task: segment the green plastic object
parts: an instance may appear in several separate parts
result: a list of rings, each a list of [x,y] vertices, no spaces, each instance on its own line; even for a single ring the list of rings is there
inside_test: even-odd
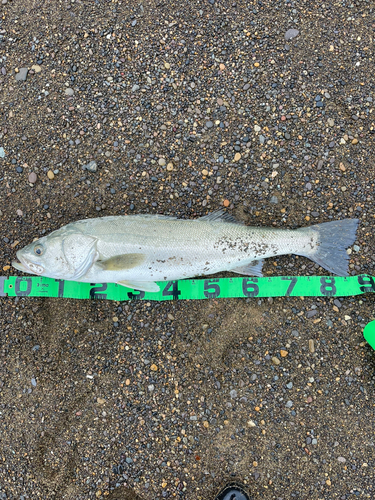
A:
[[[101,299],[121,301],[130,300],[162,301],[167,300],[193,300],[227,298],[285,297],[306,296],[341,297],[358,295],[375,292],[375,278],[369,275],[361,275],[350,277],[312,276],[254,277],[244,277],[201,279],[189,279],[177,281],[159,282],[160,292],[145,292],[134,290],[112,283],[82,283],[35,276],[9,277],[0,277],[0,296],[17,297],[52,297],[86,299]]]
[[[375,350],[375,321],[370,321],[372,322],[368,323],[364,329],[363,334],[365,339],[371,347]]]

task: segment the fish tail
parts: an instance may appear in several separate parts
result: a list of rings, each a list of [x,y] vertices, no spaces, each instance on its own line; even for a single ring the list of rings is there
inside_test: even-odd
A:
[[[348,264],[349,258],[346,249],[353,244],[356,238],[356,232],[359,220],[357,219],[346,219],[339,221],[334,221],[320,224],[298,230],[301,231],[312,230],[318,232],[318,241],[309,252],[298,254],[307,257],[315,262],[325,269],[339,276],[348,276]]]

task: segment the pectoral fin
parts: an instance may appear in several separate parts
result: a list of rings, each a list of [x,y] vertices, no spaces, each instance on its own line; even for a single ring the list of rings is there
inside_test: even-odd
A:
[[[262,277],[262,267],[264,262],[262,258],[261,260],[253,261],[246,265],[232,269],[230,270],[232,271],[239,274],[250,276],[255,276]]]
[[[98,261],[97,264],[99,266],[105,271],[118,271],[127,270],[138,266],[142,264],[145,260],[145,255],[140,253],[132,253],[128,254],[124,254],[115,256],[110,258],[103,261]]]
[[[117,284],[126,287],[141,291],[150,292],[156,292],[160,291],[160,287],[154,282],[138,281],[133,281],[121,280],[123,281],[118,281]]]

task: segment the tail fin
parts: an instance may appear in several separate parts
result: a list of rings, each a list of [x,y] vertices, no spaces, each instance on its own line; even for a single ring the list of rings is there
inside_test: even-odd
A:
[[[315,225],[308,228],[310,230],[312,229],[318,233],[318,243],[313,252],[304,254],[299,254],[307,257],[315,262],[325,269],[339,276],[348,276],[348,262],[349,258],[346,249],[353,244],[356,238],[356,231],[359,219],[344,219],[346,220],[336,221]]]

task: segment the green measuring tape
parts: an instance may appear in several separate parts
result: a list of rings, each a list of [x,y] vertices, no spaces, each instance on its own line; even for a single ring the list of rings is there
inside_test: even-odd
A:
[[[260,278],[252,277],[243,277],[208,279],[190,279],[178,281],[158,282],[160,292],[146,292],[134,290],[112,283],[97,284],[68,281],[35,276],[30,277],[0,276],[0,296],[17,297],[54,297],[84,299],[101,299],[121,301],[132,300],[158,301],[169,300],[193,300],[222,298],[271,297],[295,297],[308,296],[337,297],[351,296],[375,292],[375,278],[369,275],[361,275],[352,277],[304,276],[264,277]],[[375,350],[375,321],[368,324],[363,332],[366,340]]]

